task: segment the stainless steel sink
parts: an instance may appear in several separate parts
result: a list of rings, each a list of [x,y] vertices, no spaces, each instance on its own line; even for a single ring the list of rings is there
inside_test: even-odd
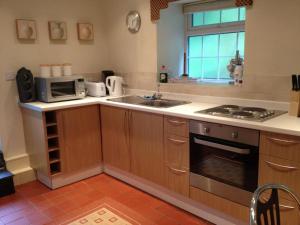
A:
[[[149,99],[138,96],[125,96],[123,97],[108,99],[108,101],[123,103],[138,105],[141,105],[150,107],[163,108],[167,108],[182,105],[191,103],[192,102],[175,100],[165,99]]]

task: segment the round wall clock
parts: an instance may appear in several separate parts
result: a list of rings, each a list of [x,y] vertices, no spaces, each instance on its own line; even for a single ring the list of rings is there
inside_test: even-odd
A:
[[[130,11],[127,16],[126,21],[127,26],[128,30],[132,33],[136,33],[140,30],[141,24],[141,19],[140,14],[136,11]]]

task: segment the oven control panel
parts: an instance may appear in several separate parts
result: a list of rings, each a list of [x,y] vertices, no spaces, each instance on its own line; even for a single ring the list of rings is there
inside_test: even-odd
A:
[[[259,138],[260,132],[257,130],[250,129],[220,124],[204,122],[200,121],[190,121],[190,133],[192,133],[215,138],[222,139],[235,142],[246,144],[254,146],[259,146]]]

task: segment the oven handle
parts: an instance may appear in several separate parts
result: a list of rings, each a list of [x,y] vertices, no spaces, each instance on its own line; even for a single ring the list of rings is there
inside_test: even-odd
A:
[[[220,144],[207,141],[201,140],[197,138],[194,137],[194,141],[195,143],[211,147],[220,149],[226,151],[228,151],[240,154],[246,155],[250,154],[250,150],[248,149],[244,149],[228,146]]]

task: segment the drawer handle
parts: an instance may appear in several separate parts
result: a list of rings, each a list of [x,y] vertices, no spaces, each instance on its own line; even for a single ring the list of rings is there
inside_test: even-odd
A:
[[[172,167],[168,166],[169,170],[171,170],[171,171],[176,173],[177,174],[183,174],[188,172],[186,170],[182,170],[176,169]]]
[[[174,120],[168,120],[168,122],[177,126],[181,125],[185,125],[186,123],[187,122],[183,122]]]
[[[166,138],[170,141],[178,144],[183,144],[187,142],[185,141],[179,140],[171,138]]]
[[[286,172],[295,170],[299,170],[298,169],[297,167],[289,166],[282,165],[268,161],[265,161],[265,163],[266,163],[271,167],[280,171]]]
[[[279,207],[281,211],[288,211],[296,209],[294,208],[296,207],[285,205],[279,204]],[[264,197],[262,198],[266,203],[268,200],[268,199]]]
[[[292,145],[299,144],[298,142],[290,140],[281,139],[277,138],[268,137],[266,138],[273,142],[283,145]]]

